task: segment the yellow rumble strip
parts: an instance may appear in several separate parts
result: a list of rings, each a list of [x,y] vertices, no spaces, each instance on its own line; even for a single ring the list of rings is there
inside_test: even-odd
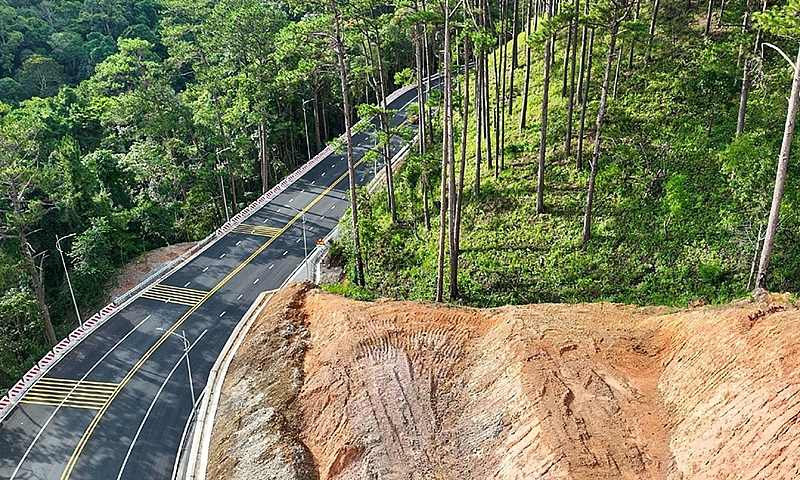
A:
[[[161,284],[157,284],[141,294],[141,297],[153,300],[160,301],[167,303],[173,303],[193,307],[204,299],[209,292],[204,291]]]
[[[28,391],[20,402],[24,404],[33,404],[51,406],[58,406],[96,410],[100,410],[112,396],[118,384],[113,383],[82,381],[80,383],[76,380],[43,377],[32,387]]]
[[[284,229],[282,228],[267,227],[255,225],[243,224],[239,224],[231,230],[234,232],[246,234],[263,236],[268,237],[274,237],[280,234]]]

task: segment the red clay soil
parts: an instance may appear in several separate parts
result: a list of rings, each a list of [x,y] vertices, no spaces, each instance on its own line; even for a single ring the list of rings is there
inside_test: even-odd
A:
[[[228,372],[217,416],[207,479],[601,479],[800,478],[800,314],[782,298],[679,311],[609,304],[535,305],[483,310],[397,301],[358,302],[325,293],[306,284],[295,284],[278,293],[267,305],[240,348]]]
[[[196,242],[185,242],[164,247],[144,253],[136,259],[123,267],[117,276],[115,283],[117,285],[107,294],[108,300],[113,300],[136,286],[141,282],[167,264],[171,261],[174,260],[194,246]]]

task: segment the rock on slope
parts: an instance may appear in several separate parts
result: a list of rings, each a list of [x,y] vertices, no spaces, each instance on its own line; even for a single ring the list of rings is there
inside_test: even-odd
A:
[[[217,416],[207,478],[246,479],[341,479],[728,478],[800,478],[800,314],[786,305],[766,303],[672,312],[608,304],[538,305],[481,310],[407,302],[357,302],[326,294],[307,285],[293,285],[272,298],[239,350],[227,376]]]

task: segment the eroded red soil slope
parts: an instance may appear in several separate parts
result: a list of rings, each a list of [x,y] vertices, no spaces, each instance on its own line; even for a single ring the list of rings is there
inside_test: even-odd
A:
[[[208,478],[245,479],[400,479],[671,478],[800,478],[800,314],[780,300],[673,312],[608,304],[538,305],[480,310],[407,302],[357,302],[330,295],[304,285],[292,285],[271,300],[240,349],[228,373],[213,440]]]

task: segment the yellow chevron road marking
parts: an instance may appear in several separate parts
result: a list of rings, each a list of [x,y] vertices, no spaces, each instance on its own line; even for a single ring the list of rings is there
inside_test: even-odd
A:
[[[157,284],[141,294],[141,297],[154,300],[183,305],[191,307],[199,303],[204,299],[208,292],[204,291],[167,285],[163,284]]]
[[[275,240],[274,236],[267,241],[209,291],[201,302],[196,304],[188,311],[168,330],[151,347],[130,370],[119,384],[107,402],[94,417],[78,442],[60,478],[62,480],[68,480],[86,444],[110,405],[127,383],[138,371],[142,366],[165,341],[172,334],[199,308],[202,303],[221,288],[268,247]],[[336,180],[290,220],[285,226],[281,228],[279,234],[285,231],[298,220],[320,200],[326,196],[332,189],[348,176],[348,172],[346,172]],[[365,159],[363,158],[354,164],[354,168],[363,163]]]
[[[93,382],[43,377],[26,392],[25,396],[21,399],[21,403],[54,406],[99,410],[105,406],[117,388],[119,384],[102,382]]]
[[[266,227],[257,225],[243,224],[238,225],[232,229],[233,232],[247,234],[263,236],[270,237],[274,237],[280,234],[283,230],[282,228]]]

